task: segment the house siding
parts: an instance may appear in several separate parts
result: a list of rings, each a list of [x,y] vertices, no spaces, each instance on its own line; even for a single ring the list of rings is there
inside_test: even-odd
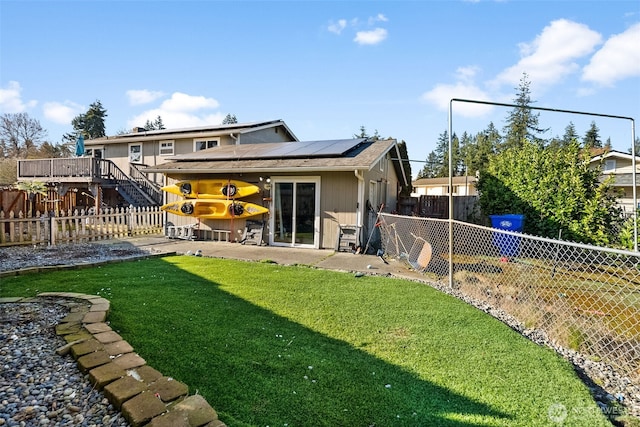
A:
[[[215,178],[234,179],[253,183],[263,188],[266,181],[260,181],[260,176],[271,178],[273,184],[286,181],[301,182],[304,177],[318,183],[320,189],[317,223],[319,239],[315,244],[318,248],[332,249],[337,247],[340,225],[359,226],[360,245],[364,245],[369,236],[374,234],[378,210],[383,206],[385,212],[395,212],[397,208],[397,197],[403,177],[397,177],[392,159],[395,153],[391,141],[371,142],[353,157],[346,156],[273,159],[275,158],[237,160],[233,161],[216,160],[212,149],[212,158],[200,157],[178,159],[167,166],[149,170],[166,173],[168,185],[178,180]],[[231,240],[241,240],[245,225],[245,220],[234,219],[233,225],[227,220],[200,220],[196,218],[171,215],[167,218],[175,225],[184,225],[199,222],[201,229],[232,229]],[[270,201],[273,192],[265,189],[261,195],[253,196],[244,200],[272,208]],[[239,151],[243,154],[250,153],[252,149],[243,143]],[[270,218],[267,214],[262,218],[251,218],[248,220],[264,220],[268,225]],[[175,200],[177,196],[165,194],[167,201]],[[242,174],[232,171],[245,170]]]
[[[356,210],[358,203],[358,183],[354,172],[321,172],[323,173],[299,174],[287,174],[282,176],[295,177],[320,176],[320,233],[321,239],[319,243],[321,248],[335,248],[340,225],[357,225]],[[241,240],[246,224],[246,220],[234,220],[232,225],[230,220],[215,220],[169,215],[168,220],[173,225],[185,225],[198,223],[201,230],[210,230],[219,229],[228,230],[232,227],[231,240]],[[269,207],[269,202],[262,199],[271,197],[270,191],[264,190],[260,193],[241,200]],[[238,174],[234,175],[225,175],[224,178],[240,180],[261,186],[258,174]],[[197,179],[192,175],[187,176],[179,176],[168,180],[169,184],[182,179]],[[167,203],[179,199],[177,195],[166,193]],[[221,177],[218,175],[197,176],[202,179]],[[257,216],[248,220],[261,221],[262,217]],[[264,221],[268,223],[268,215],[264,215]]]
[[[337,243],[337,238],[340,225],[357,225],[356,212],[358,205],[358,185],[354,172],[336,172],[328,173],[326,172],[321,174],[321,197],[320,201],[321,207],[321,233],[322,239],[320,245],[324,248],[334,248]]]
[[[129,174],[129,146],[137,144],[142,146],[140,163],[149,166],[156,166],[167,162],[175,156],[194,153],[194,140],[201,139],[219,140],[219,146],[235,145],[237,140],[242,144],[255,144],[273,142],[290,142],[294,140],[283,125],[265,127],[265,129],[253,129],[242,131],[242,129],[231,129],[226,133],[218,131],[213,133],[209,132],[203,132],[196,135],[197,131],[186,137],[181,137],[180,133],[167,132],[163,134],[154,136],[148,136],[143,132],[129,137],[102,138],[94,140],[88,140],[84,143],[88,149],[99,147],[103,147],[103,158],[111,161],[125,173]],[[160,144],[165,141],[174,141],[174,155],[160,155]],[[158,185],[163,183],[157,180]]]

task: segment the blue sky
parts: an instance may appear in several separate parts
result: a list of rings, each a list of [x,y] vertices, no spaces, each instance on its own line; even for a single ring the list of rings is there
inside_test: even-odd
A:
[[[220,123],[228,112],[243,122],[283,119],[301,140],[351,138],[364,125],[368,132],[407,141],[410,159],[424,160],[448,125],[449,99],[456,98],[512,103],[524,71],[530,76],[533,106],[640,118],[640,1],[580,1],[156,1],[0,1],[0,114],[24,112],[39,120],[52,142],[59,142],[63,134],[72,130],[70,121],[98,99],[107,110],[107,135],[113,135],[161,116],[168,129]],[[541,112],[540,126],[550,128],[547,137],[561,135],[571,120],[582,137],[594,119],[604,140],[611,138],[614,148],[625,152],[631,145],[631,121]],[[479,132],[491,121],[501,130],[509,109],[472,104],[453,103],[453,132]],[[417,162],[412,165],[415,174],[423,165]]]

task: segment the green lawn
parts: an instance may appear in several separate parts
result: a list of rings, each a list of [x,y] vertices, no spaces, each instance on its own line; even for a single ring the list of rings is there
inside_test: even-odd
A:
[[[0,279],[0,296],[27,296],[46,291],[66,291],[99,294],[111,300],[110,325],[128,341],[150,366],[189,385],[191,393],[201,393],[229,426],[540,426],[555,425],[548,413],[565,420],[563,425],[590,426],[609,425],[570,365],[551,350],[537,346],[492,317],[426,285],[403,280],[368,276],[357,278],[351,274],[270,264],[181,256],[175,256],[89,268]]]

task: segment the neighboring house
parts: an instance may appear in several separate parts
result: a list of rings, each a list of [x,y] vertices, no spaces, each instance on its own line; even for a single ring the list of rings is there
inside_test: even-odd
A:
[[[423,195],[429,195],[440,196],[449,195],[449,180],[448,176],[443,178],[422,178],[412,182],[413,189],[412,197],[419,197]],[[476,176],[455,176],[453,179],[453,196],[474,196],[478,194],[476,186],[477,180]]]
[[[266,226],[265,241],[270,245],[333,249],[338,247],[341,225],[355,227],[358,235],[357,245],[364,246],[374,230],[379,209],[383,208],[388,212],[396,210],[399,192],[410,184],[397,159],[401,158],[396,139],[378,140],[359,138],[353,139],[322,141],[267,143],[256,145],[220,146],[174,157],[172,161],[144,169],[148,173],[163,173],[167,178],[167,185],[179,180],[212,179],[239,180],[260,186],[261,192],[242,200],[267,207],[270,213],[248,219],[260,221]],[[247,221],[238,219],[204,219],[167,214],[169,222],[179,225],[197,222],[198,231],[209,238],[209,230],[223,230],[230,232],[230,240],[237,241],[242,238]],[[172,202],[180,197],[166,193],[167,202]]]
[[[164,177],[160,174],[143,174],[140,169],[159,165],[176,155],[196,152],[218,146],[257,144],[268,142],[290,142],[299,140],[282,120],[207,126],[190,128],[146,131],[142,128],[136,128],[130,133],[84,141],[86,156],[70,158],[18,160],[18,181],[38,180],[49,184],[60,195],[60,209],[77,209],[105,206],[153,206],[163,203],[163,195],[160,190]]]
[[[633,158],[631,154],[613,150],[608,150],[592,157],[590,161],[591,168],[601,167],[603,177],[613,176],[614,180],[612,184],[615,190],[619,191],[618,205],[622,208],[624,213],[630,215],[635,211],[633,197],[633,171],[632,162]],[[636,177],[636,188],[637,196],[640,196],[640,177]],[[636,174],[640,169],[640,157],[636,155]]]

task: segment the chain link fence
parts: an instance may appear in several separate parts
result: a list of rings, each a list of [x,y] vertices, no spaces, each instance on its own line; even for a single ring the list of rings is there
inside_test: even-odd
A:
[[[423,272],[425,278],[452,287],[464,295],[504,311],[515,318],[524,328],[544,331],[550,339],[563,347],[577,351],[593,359],[607,363],[636,382],[640,379],[640,257],[637,253],[536,237],[457,221],[452,222],[453,245],[450,257],[449,220],[381,214],[378,222],[382,247],[386,255],[403,261],[416,270]],[[450,277],[450,258],[453,266]]]

